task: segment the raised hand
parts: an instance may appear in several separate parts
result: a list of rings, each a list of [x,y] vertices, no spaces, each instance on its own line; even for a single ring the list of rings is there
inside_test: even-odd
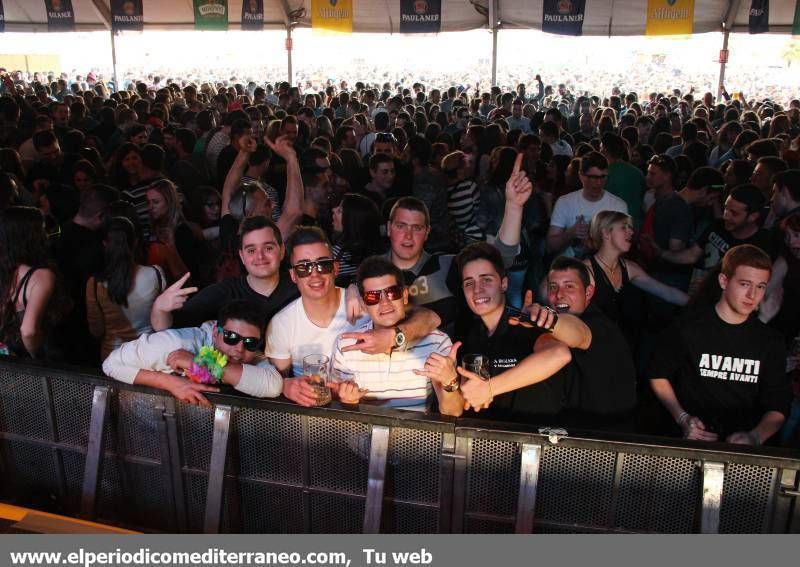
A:
[[[191,274],[187,272],[173,284],[165,289],[156,299],[154,303],[154,309],[165,312],[171,312],[181,308],[185,303],[190,295],[198,291],[198,287],[192,287],[182,288],[187,281]]]
[[[456,371],[457,363],[457,352],[462,343],[457,341],[452,346],[447,356],[442,355],[438,353],[431,353],[427,359],[423,369],[413,369],[414,374],[425,376],[441,385],[448,385],[453,383],[457,379],[458,375]]]
[[[286,161],[296,157],[296,152],[289,137],[284,135],[280,136],[273,143],[265,133],[263,140],[266,145],[277,155],[284,159]]]
[[[526,172],[522,170],[522,165],[524,157],[523,153],[518,153],[515,162],[513,170],[505,187],[505,195],[506,201],[519,207],[523,207],[530,197],[532,193],[533,187],[531,182],[528,178]]]

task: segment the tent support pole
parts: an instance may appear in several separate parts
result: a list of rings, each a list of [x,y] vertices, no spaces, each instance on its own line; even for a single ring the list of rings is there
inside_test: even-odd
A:
[[[287,69],[288,81],[290,85],[293,85],[293,72],[292,55],[293,47],[292,32],[292,28],[291,24],[287,24],[286,30],[287,32],[286,40],[287,58]]]
[[[727,60],[727,56],[726,58],[720,57],[720,69],[718,86],[717,93],[717,101],[721,100],[722,94],[722,90],[724,85]],[[728,54],[728,43],[729,39],[730,31],[726,26],[723,33],[723,42],[722,51]]]
[[[118,79],[117,66],[116,49],[115,34],[113,30],[111,30],[112,61],[114,82],[115,88],[118,93],[120,90],[120,84]]]
[[[491,0],[489,3],[489,22],[492,35],[492,55],[491,82],[492,86],[496,86],[497,82],[497,39],[498,29],[497,25],[498,17],[498,5],[497,0]]]

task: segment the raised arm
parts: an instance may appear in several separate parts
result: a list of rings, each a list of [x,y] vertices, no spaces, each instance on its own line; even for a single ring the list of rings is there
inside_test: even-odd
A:
[[[250,154],[256,150],[256,141],[251,137],[246,135],[241,138],[240,144],[241,148],[236,157],[233,164],[227,174],[223,184],[223,188],[221,198],[221,206],[220,217],[230,214],[230,201],[232,200],[233,194],[248,167],[248,162]]]
[[[274,143],[265,134],[264,141],[274,153],[284,159],[287,165],[287,181],[286,192],[280,218],[277,223],[284,240],[288,237],[302,215],[302,206],[304,199],[304,188],[298,158],[289,138],[285,136],[279,136]]]

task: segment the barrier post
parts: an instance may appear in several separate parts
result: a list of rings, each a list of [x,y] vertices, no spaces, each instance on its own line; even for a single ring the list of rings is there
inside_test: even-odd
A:
[[[98,486],[101,478],[106,417],[108,413],[110,388],[106,386],[96,386],[93,393],[93,398],[89,431],[89,436],[85,464],[81,498],[80,517],[84,519],[93,519],[94,517]]]

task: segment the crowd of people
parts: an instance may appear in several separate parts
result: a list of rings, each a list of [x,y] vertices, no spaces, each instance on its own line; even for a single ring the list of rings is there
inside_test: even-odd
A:
[[[117,92],[92,73],[84,77],[25,77],[4,73],[0,98],[0,351],[5,356],[100,367],[112,379],[166,390],[184,402],[210,406],[206,393],[230,387],[254,397],[283,397],[304,407],[339,402],[540,425],[682,436],[689,439],[757,445],[768,443],[798,447],[800,317],[800,100],[750,99],[724,91],[720,101],[712,93],[611,91],[609,97],[573,92],[567,83],[547,84],[540,75],[511,89],[442,84],[343,81],[317,90],[278,83],[139,81]]]

